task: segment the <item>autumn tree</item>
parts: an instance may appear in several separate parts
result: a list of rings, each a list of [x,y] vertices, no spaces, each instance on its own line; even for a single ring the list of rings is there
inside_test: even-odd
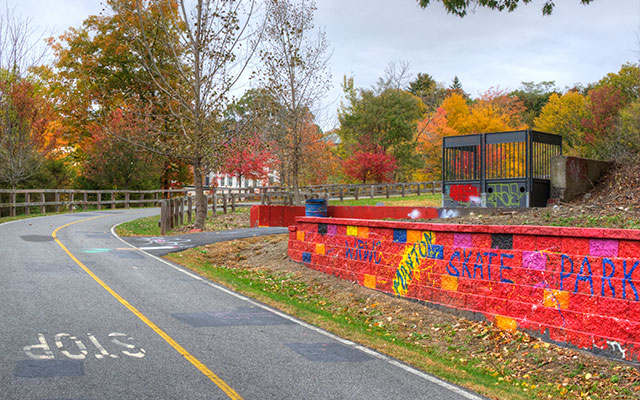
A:
[[[422,165],[422,160],[416,156],[414,138],[419,120],[424,116],[425,106],[419,98],[404,90],[388,89],[354,89],[353,79],[345,79],[344,87],[347,98],[347,103],[341,105],[339,113],[340,128],[339,133],[344,151],[349,154],[355,151],[358,145],[364,145],[368,147],[379,146],[388,154],[394,157],[398,166],[395,176],[397,180],[405,180],[412,175],[414,171]]]
[[[605,85],[593,89],[589,92],[586,103],[588,112],[587,117],[582,120],[582,126],[585,132],[585,141],[588,145],[587,151],[587,155],[598,158],[607,159],[610,157],[608,143],[611,141],[615,131],[618,115],[620,111],[625,105],[624,97],[620,89],[611,86]]]
[[[607,149],[612,159],[619,161],[619,162],[631,160],[633,162],[632,157],[636,156],[640,150],[640,100],[636,100],[628,105],[620,111],[617,123],[617,128],[611,141],[606,144],[609,148]]]
[[[344,174],[355,180],[360,181],[364,184],[368,181],[379,183],[384,182],[388,182],[392,180],[392,174],[397,167],[395,158],[387,154],[381,146],[373,146],[361,145],[344,161]]]
[[[488,8],[493,10],[510,12],[515,10],[522,4],[526,5],[533,0],[436,0],[441,2],[449,14],[450,13],[462,17],[466,16],[469,11],[473,11],[478,6]],[[545,0],[543,4],[542,11],[543,16],[552,14],[555,4],[553,0]],[[419,5],[423,8],[425,8],[430,5],[431,0],[418,0]],[[594,0],[578,0],[583,4],[589,4]]]
[[[562,95],[555,93],[551,94],[548,101],[542,108],[539,116],[533,120],[535,129],[545,132],[557,134],[563,136],[563,153],[576,156],[584,154],[585,150],[584,133],[582,121],[589,117],[589,110],[588,110],[585,96],[575,91],[570,91]]]
[[[558,90],[555,85],[555,81],[543,81],[538,83],[530,82],[522,82],[520,88],[509,93],[510,96],[514,96],[522,100],[525,108],[521,116],[525,124],[530,127],[534,127],[534,121],[539,115],[542,109],[553,93],[558,93]]]
[[[427,127],[419,138],[417,147],[425,160],[425,168],[421,176],[427,179],[440,179],[442,154],[441,153],[442,137],[476,133],[498,132],[522,129],[526,128],[521,116],[525,108],[522,100],[499,89],[490,89],[484,93],[477,99],[471,103],[462,95],[453,91],[443,102],[436,112],[428,116],[418,123],[418,130],[423,129],[422,126],[427,125]]]
[[[14,189],[20,184],[37,175],[46,158],[53,156],[58,147],[59,131],[55,122],[55,116],[51,107],[43,96],[39,94],[34,84],[25,78],[0,70],[0,182]]]
[[[152,126],[158,122],[151,119],[150,114],[134,108],[123,109],[119,108],[110,113],[104,125],[95,125],[92,134],[86,160],[82,163],[83,177],[83,183],[90,188],[129,190],[143,190],[156,188],[164,171],[164,164],[162,158],[158,158],[154,154],[139,147],[133,146],[121,138],[126,138],[129,141],[143,141],[151,137],[151,133],[156,129]],[[122,137],[118,139],[108,133],[115,131]]]
[[[274,100],[273,114],[278,122],[272,132],[272,141],[277,144],[281,162],[281,181],[293,188],[296,203],[300,203],[299,194],[300,179],[306,152],[317,143],[307,129],[308,119],[328,88],[329,82],[328,63],[329,59],[328,44],[324,31],[315,28],[313,22],[315,5],[313,1],[270,0],[266,2],[267,19],[262,52],[263,69],[261,75],[263,86]]]
[[[496,132],[521,129],[526,128],[521,116],[525,108],[522,100],[499,89],[489,89],[470,105],[463,96],[454,92],[443,102],[442,106],[446,112],[447,125],[459,134]]]
[[[604,86],[609,86],[616,89],[620,92],[624,99],[625,105],[640,98],[640,64],[629,63],[625,63],[617,73],[609,73],[594,85],[597,87]]]
[[[309,114],[303,126],[304,134],[308,141],[307,149],[301,171],[300,180],[303,185],[313,185],[326,184],[331,178],[335,178],[339,173],[341,161],[337,155],[337,148],[335,143],[332,139],[332,135],[324,134],[318,125],[314,123]]]
[[[148,3],[136,2],[132,5],[119,3],[111,5],[127,26],[140,32],[134,42],[134,49],[140,56],[140,65],[147,72],[153,90],[161,93],[167,100],[168,108],[166,114],[156,113],[155,117],[170,122],[170,130],[161,129],[154,132],[153,146],[138,142],[136,144],[160,154],[188,162],[193,169],[196,209],[195,228],[203,228],[206,217],[206,200],[203,187],[205,174],[221,165],[227,146],[238,133],[232,130],[223,129],[223,114],[229,102],[230,93],[244,74],[261,38],[261,23],[257,28],[253,25],[256,13],[256,2],[252,0],[196,0],[192,2],[184,0],[156,0]]]
[[[129,7],[131,2],[127,0],[108,0],[109,11],[97,16],[90,16],[84,20],[81,27],[70,28],[58,38],[51,38],[49,42],[55,56],[54,69],[40,68],[41,79],[47,82],[50,95],[62,117],[66,139],[72,151],[68,156],[70,163],[85,165],[88,160],[100,157],[100,150],[94,145],[93,134],[111,135],[114,140],[121,132],[112,129],[113,115],[121,110],[145,110],[145,114],[151,112],[164,122],[157,127],[166,133],[177,130],[177,121],[164,117],[169,114],[171,99],[155,87],[153,81],[143,67],[139,43],[141,39],[143,25],[145,31],[152,32],[157,39],[164,38],[156,9],[148,9],[146,14],[138,17]],[[162,177],[156,180],[154,188],[163,187],[167,188],[177,179],[184,177],[185,162],[156,152],[155,157],[164,164]],[[158,45],[155,50],[158,59],[163,59],[161,68],[164,74],[176,73],[176,69],[168,48]],[[140,156],[140,147],[131,145],[131,136],[122,134],[123,145],[118,149],[131,152],[125,158]],[[95,176],[98,171],[82,168],[81,172],[91,171],[91,176],[82,177],[82,182],[107,182]],[[158,141],[171,142],[168,134]],[[174,12],[166,16],[175,19],[179,18]],[[137,117],[142,120],[148,117],[142,114]],[[104,173],[117,173],[104,169]]]
[[[0,15],[0,182],[13,188],[39,174],[47,158],[52,156],[58,145],[59,131],[55,122],[55,116],[52,107],[42,95],[36,81],[31,72],[42,56],[37,47],[39,38],[35,36],[28,20],[20,19],[7,5],[6,12]]]
[[[278,164],[275,154],[269,149],[268,144],[263,141],[255,132],[244,137],[237,137],[228,144],[229,148],[227,152],[229,155],[222,165],[218,172],[236,177],[240,180],[242,178],[260,181],[266,179],[271,171],[275,170]]]

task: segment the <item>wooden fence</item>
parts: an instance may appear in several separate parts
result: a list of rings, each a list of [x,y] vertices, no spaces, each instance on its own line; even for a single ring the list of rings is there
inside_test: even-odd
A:
[[[372,198],[380,197],[387,198],[394,196],[420,195],[429,193],[434,194],[442,192],[442,181],[430,181],[428,182],[419,182],[376,184],[318,185],[301,187],[299,195],[301,200],[318,197],[343,201],[347,198],[359,199],[367,197]],[[251,199],[259,200],[262,205],[292,205],[294,201],[294,194],[290,188],[278,186],[261,186],[259,187],[235,188],[214,188],[208,189],[212,193],[236,195],[242,197],[248,194],[252,194]],[[254,197],[259,195],[259,199]]]
[[[18,190],[0,189],[0,216],[13,216],[24,214],[81,210],[127,208],[134,206],[158,206],[163,199],[172,198],[184,198],[183,211],[189,201],[193,203],[193,199],[188,200],[195,190],[191,187],[186,187],[182,189],[133,191],[129,190],[99,190],[23,189]],[[429,193],[440,193],[443,189],[440,181],[421,182],[357,185],[319,185],[302,187],[299,196],[300,200],[319,198],[342,200],[349,198],[355,199],[398,196],[419,195]],[[290,189],[278,186],[255,186],[243,188],[207,188],[208,202],[215,211],[219,205],[225,213],[229,206],[235,212],[236,204],[249,202],[270,205],[280,204],[289,205],[294,204],[294,194]],[[184,221],[184,210],[181,215]]]
[[[156,190],[135,191],[91,190],[32,189],[16,190],[0,189],[0,216],[14,216],[22,214],[27,215],[37,212],[41,213],[92,209],[103,209],[128,208],[132,206],[156,206],[165,197],[184,196],[188,194],[188,190],[184,189]]]

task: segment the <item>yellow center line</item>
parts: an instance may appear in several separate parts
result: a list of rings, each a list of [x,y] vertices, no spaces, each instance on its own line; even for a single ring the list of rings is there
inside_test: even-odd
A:
[[[240,400],[243,398],[237,393],[225,382],[209,369],[200,361],[196,357],[191,354],[165,332],[111,288],[80,261],[63,245],[56,235],[59,230],[78,223],[104,217],[106,216],[100,216],[83,219],[59,227],[53,231],[52,236],[56,242],[67,254],[73,261],[77,264],[101,286],[149,327],[186,359],[221,389],[230,398],[234,400]]]

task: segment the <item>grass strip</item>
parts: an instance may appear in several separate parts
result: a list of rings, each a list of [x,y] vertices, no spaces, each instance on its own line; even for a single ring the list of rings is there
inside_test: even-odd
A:
[[[361,198],[357,200],[353,199],[345,199],[344,201],[336,200],[330,200],[328,205],[345,206],[375,206],[381,203],[386,206],[409,206],[432,207],[441,207],[441,194],[428,194],[417,196],[395,197],[385,198],[387,197],[367,198]]]

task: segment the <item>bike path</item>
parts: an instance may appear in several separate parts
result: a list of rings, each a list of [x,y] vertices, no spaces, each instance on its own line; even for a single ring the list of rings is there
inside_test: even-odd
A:
[[[479,399],[476,395],[294,319],[192,274],[179,266],[140,251],[125,249],[121,240],[110,233],[114,224],[153,214],[158,210],[119,210],[51,216],[17,221],[0,225],[0,335],[0,399],[367,399]]]

